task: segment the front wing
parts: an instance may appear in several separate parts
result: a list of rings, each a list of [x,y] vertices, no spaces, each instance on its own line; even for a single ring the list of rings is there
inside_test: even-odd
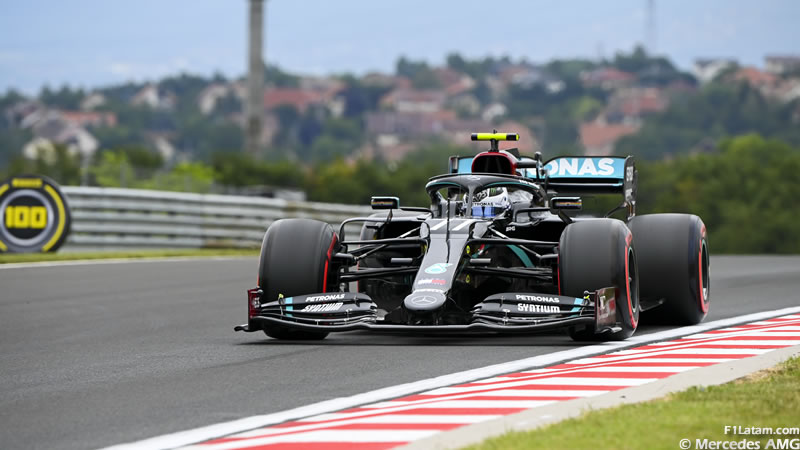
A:
[[[616,317],[616,288],[610,287],[585,293],[583,298],[532,293],[504,293],[491,295],[473,308],[470,323],[457,325],[412,325],[385,323],[378,317],[377,306],[367,294],[342,292],[313,294],[283,298],[274,301],[262,303],[263,292],[259,289],[248,290],[249,323],[235,327],[236,331],[254,332],[275,326],[306,331],[328,332],[365,330],[378,332],[439,333],[491,332],[496,333],[529,333],[581,325],[594,324],[595,333],[619,331],[620,327]]]

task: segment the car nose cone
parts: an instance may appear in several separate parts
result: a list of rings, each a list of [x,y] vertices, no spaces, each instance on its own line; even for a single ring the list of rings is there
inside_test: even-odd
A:
[[[444,305],[446,298],[444,291],[437,292],[432,289],[416,290],[407,296],[404,301],[404,307],[410,311],[433,311],[438,309]]]

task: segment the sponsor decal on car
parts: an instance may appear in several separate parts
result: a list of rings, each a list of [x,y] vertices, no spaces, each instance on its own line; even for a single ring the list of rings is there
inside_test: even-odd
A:
[[[620,158],[572,158],[567,157],[551,160],[545,167],[548,171],[550,177],[606,177],[623,178],[623,173],[624,159]]]
[[[561,309],[557,306],[553,305],[546,305],[532,304],[520,303],[516,306],[520,312],[550,313],[559,313]]]
[[[516,300],[525,301],[538,301],[554,303],[560,303],[559,299],[555,297],[551,297],[532,295],[516,295]]]
[[[615,303],[615,298],[608,299],[605,295],[599,295],[598,300],[598,319],[604,319],[609,317],[613,313],[614,315],[616,310]]]
[[[432,265],[425,269],[425,273],[432,274],[441,274],[447,272],[447,268],[453,265],[449,263],[437,263]]]
[[[418,280],[416,284],[421,285],[431,284],[440,285],[444,285],[446,284],[446,280],[442,279],[420,279],[422,280]]]
[[[317,304],[307,305],[300,311],[305,312],[324,312],[337,311],[343,306],[344,302],[336,302],[338,303],[324,304]]]
[[[430,305],[436,303],[436,298],[432,296],[428,295],[420,295],[413,297],[410,301],[412,304],[421,306]]]
[[[436,293],[443,294],[445,291],[441,289],[425,288],[421,288],[423,289],[415,289],[414,291],[415,293],[422,292]]]
[[[342,300],[345,296],[344,292],[339,294],[333,294],[321,295],[306,297],[305,301],[306,303],[321,302],[337,300]]]

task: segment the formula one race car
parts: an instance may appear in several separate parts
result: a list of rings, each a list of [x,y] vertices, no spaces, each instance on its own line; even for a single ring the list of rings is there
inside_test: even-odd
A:
[[[262,244],[257,287],[248,291],[248,324],[236,327],[236,331],[262,331],[276,339],[320,339],[335,331],[366,330],[432,334],[442,332],[474,332],[526,333],[557,328],[566,329],[574,340],[622,340],[634,334],[642,311],[669,325],[697,324],[706,316],[709,304],[709,253],[705,226],[698,216],[683,214],[656,214],[635,216],[637,172],[632,157],[558,157],[543,163],[540,153],[523,158],[516,149],[499,150],[498,141],[518,141],[518,134],[474,133],[471,140],[489,141],[492,148],[473,157],[450,157],[450,173],[431,178],[425,188],[431,200],[430,208],[402,207],[397,197],[372,197],[373,215],[344,220],[337,232],[327,223],[306,219],[285,219],[274,222],[266,232]],[[622,198],[616,208],[603,217],[580,216],[584,195],[619,194]],[[360,223],[361,231],[357,240],[346,236],[346,228]],[[624,211],[625,221],[609,216]]]

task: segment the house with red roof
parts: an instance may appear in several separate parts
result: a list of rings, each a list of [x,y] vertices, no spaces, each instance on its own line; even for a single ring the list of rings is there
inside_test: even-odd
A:
[[[735,80],[746,82],[755,88],[761,89],[764,88],[769,89],[775,86],[778,80],[777,76],[754,67],[744,67],[735,72],[732,77]]]
[[[645,88],[639,87],[627,88],[617,90],[610,98],[604,114],[606,121],[615,122],[638,123],[644,115],[663,111],[668,107],[669,103],[667,96],[663,93],[661,89],[649,87]]]
[[[636,78],[634,74],[622,71],[612,67],[605,67],[581,73],[580,77],[584,86],[589,87],[600,87],[607,90],[611,90],[629,86],[635,82]]]
[[[382,98],[380,102],[382,107],[399,112],[416,113],[432,113],[442,110],[447,97],[445,92],[440,90],[405,88],[399,88],[390,92]]]
[[[117,116],[112,112],[80,111],[60,111],[60,115],[66,122],[79,127],[112,127],[117,125]]]
[[[585,154],[591,156],[603,156],[612,154],[616,141],[625,136],[635,133],[640,128],[636,125],[621,123],[614,124],[601,121],[594,121],[586,123],[580,125],[580,137],[581,143],[585,149]]]
[[[304,113],[310,106],[324,103],[325,98],[322,93],[310,90],[305,90],[297,88],[273,88],[267,90],[264,94],[264,105],[267,110],[271,110],[283,105],[293,106],[299,113]]]

